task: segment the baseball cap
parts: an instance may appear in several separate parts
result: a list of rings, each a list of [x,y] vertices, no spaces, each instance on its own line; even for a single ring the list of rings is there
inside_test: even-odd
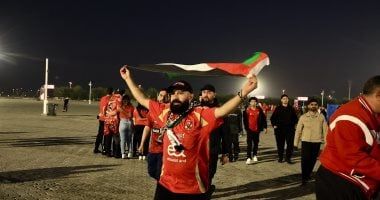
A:
[[[208,90],[214,92],[216,91],[214,86],[210,84],[207,84],[203,86],[200,91]]]
[[[177,81],[171,84],[167,89],[167,90],[169,93],[173,93],[174,90],[178,90],[187,91],[191,93],[193,93],[193,90],[191,86],[188,82],[181,80],[179,81]]]

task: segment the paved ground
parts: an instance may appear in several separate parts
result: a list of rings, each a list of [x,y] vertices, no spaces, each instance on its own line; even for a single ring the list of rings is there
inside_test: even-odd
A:
[[[155,182],[147,176],[145,161],[108,158],[101,155],[94,155],[92,151],[98,124],[96,117],[97,111],[97,103],[89,105],[85,102],[71,102],[68,113],[61,112],[63,102],[59,102],[58,113],[57,117],[41,116],[43,103],[34,100],[0,99],[0,199],[119,199],[152,199],[155,188]],[[218,166],[218,170],[214,182],[217,188],[212,199],[315,199],[313,181],[307,187],[300,187],[300,165],[299,156],[295,157],[296,164],[277,163],[273,131],[270,129],[267,135],[262,135],[260,144],[259,161],[254,165],[245,165],[244,152],[240,156],[241,161]],[[241,144],[244,145],[245,138],[241,138]]]

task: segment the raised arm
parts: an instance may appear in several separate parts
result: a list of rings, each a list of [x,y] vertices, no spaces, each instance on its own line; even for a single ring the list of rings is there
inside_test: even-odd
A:
[[[124,79],[134,98],[142,105],[147,108],[149,108],[149,98],[145,97],[145,96],[138,86],[136,85],[131,76],[130,72],[127,67],[127,65],[123,65],[125,66],[121,67],[120,72],[121,77]]]
[[[247,82],[244,84],[239,94],[240,95],[237,95],[232,98],[220,107],[216,108],[215,111],[215,117],[218,118],[222,117],[230,113],[241,103],[242,99],[247,97],[247,95],[255,89],[257,88],[257,80],[256,76],[251,76],[253,77],[248,78]]]

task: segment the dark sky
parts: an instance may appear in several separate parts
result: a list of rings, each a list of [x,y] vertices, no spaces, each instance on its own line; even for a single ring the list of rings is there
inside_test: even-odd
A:
[[[38,88],[44,83],[44,58],[49,57],[49,83],[58,86],[68,86],[69,81],[86,87],[90,80],[96,86],[105,86],[124,87],[118,73],[119,67],[124,64],[151,64],[165,62],[192,64],[207,62],[241,62],[257,51],[267,52],[271,60],[271,65],[266,67],[259,75],[260,89],[257,94],[278,97],[284,88],[290,96],[303,96],[320,95],[321,88],[337,97],[346,97],[348,92],[348,81],[352,80],[353,94],[358,94],[364,81],[372,76],[380,74],[380,4],[376,1],[356,1],[357,3],[315,1],[303,4],[298,2],[284,1],[278,2],[249,1],[203,1],[198,3],[193,1],[31,1],[24,3],[18,1],[2,2],[0,8],[0,88]],[[183,77],[192,82],[195,90],[207,83],[213,83],[220,93],[234,93],[238,91],[244,78],[224,77]],[[162,74],[133,70],[135,80],[145,88],[166,86],[174,80],[169,80]]]

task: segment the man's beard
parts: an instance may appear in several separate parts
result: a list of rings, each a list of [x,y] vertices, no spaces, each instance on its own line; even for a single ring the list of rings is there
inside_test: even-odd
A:
[[[176,114],[180,114],[185,112],[189,107],[190,103],[188,101],[182,102],[178,100],[173,100],[170,104],[170,109],[172,113]]]
[[[318,110],[317,108],[310,108],[310,111],[315,112],[319,111]]]
[[[201,103],[201,106],[203,106],[212,108],[217,106],[217,102],[214,100],[215,101],[205,100],[202,99],[200,103]]]

